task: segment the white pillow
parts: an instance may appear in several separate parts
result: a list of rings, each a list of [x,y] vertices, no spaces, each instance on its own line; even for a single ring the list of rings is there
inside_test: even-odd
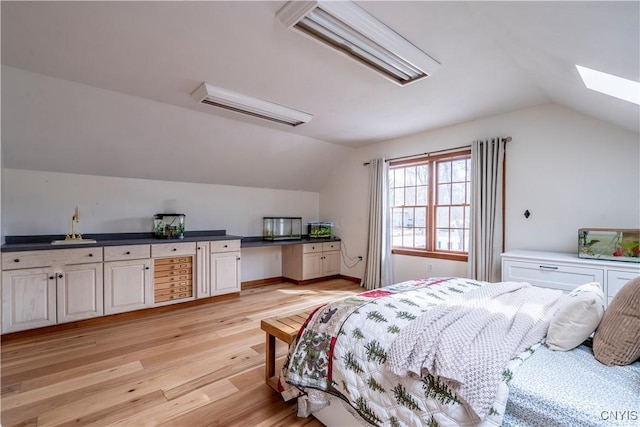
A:
[[[580,286],[568,294],[563,296],[559,304],[558,310],[551,321],[547,335],[546,344],[551,350],[567,351],[577,347],[589,337],[597,328],[604,314],[604,295],[599,283],[595,282]]]

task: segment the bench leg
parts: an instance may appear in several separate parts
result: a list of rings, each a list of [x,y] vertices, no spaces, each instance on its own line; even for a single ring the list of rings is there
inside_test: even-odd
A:
[[[274,378],[275,374],[275,356],[276,352],[275,337],[266,332],[266,349],[265,372],[265,380],[267,383],[269,385],[277,391],[277,378]]]

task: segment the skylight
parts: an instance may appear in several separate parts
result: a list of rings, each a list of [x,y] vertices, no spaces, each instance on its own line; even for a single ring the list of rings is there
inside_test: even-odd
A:
[[[640,105],[640,83],[635,81],[630,80],[588,68],[576,65],[578,71],[587,88],[630,102]]]

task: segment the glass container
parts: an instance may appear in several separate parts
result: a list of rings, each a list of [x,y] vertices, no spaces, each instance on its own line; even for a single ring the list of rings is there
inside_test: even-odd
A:
[[[596,228],[592,229],[584,228],[578,230],[578,254],[579,258],[599,259],[617,261],[640,262],[640,230],[636,229],[606,229]]]
[[[263,217],[263,240],[288,240],[301,239],[302,223],[302,217]]]
[[[331,238],[332,234],[332,228],[333,224],[330,222],[308,222],[307,225],[307,233],[310,238]]]
[[[154,237],[165,239],[184,239],[185,221],[185,214],[170,213],[172,214],[156,214],[154,217],[154,230],[153,228]]]

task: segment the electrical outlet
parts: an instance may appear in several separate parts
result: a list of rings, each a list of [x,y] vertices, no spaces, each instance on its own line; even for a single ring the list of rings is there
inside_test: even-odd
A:
[[[433,272],[433,266],[432,264],[428,264],[428,266],[427,270],[429,273]]]

